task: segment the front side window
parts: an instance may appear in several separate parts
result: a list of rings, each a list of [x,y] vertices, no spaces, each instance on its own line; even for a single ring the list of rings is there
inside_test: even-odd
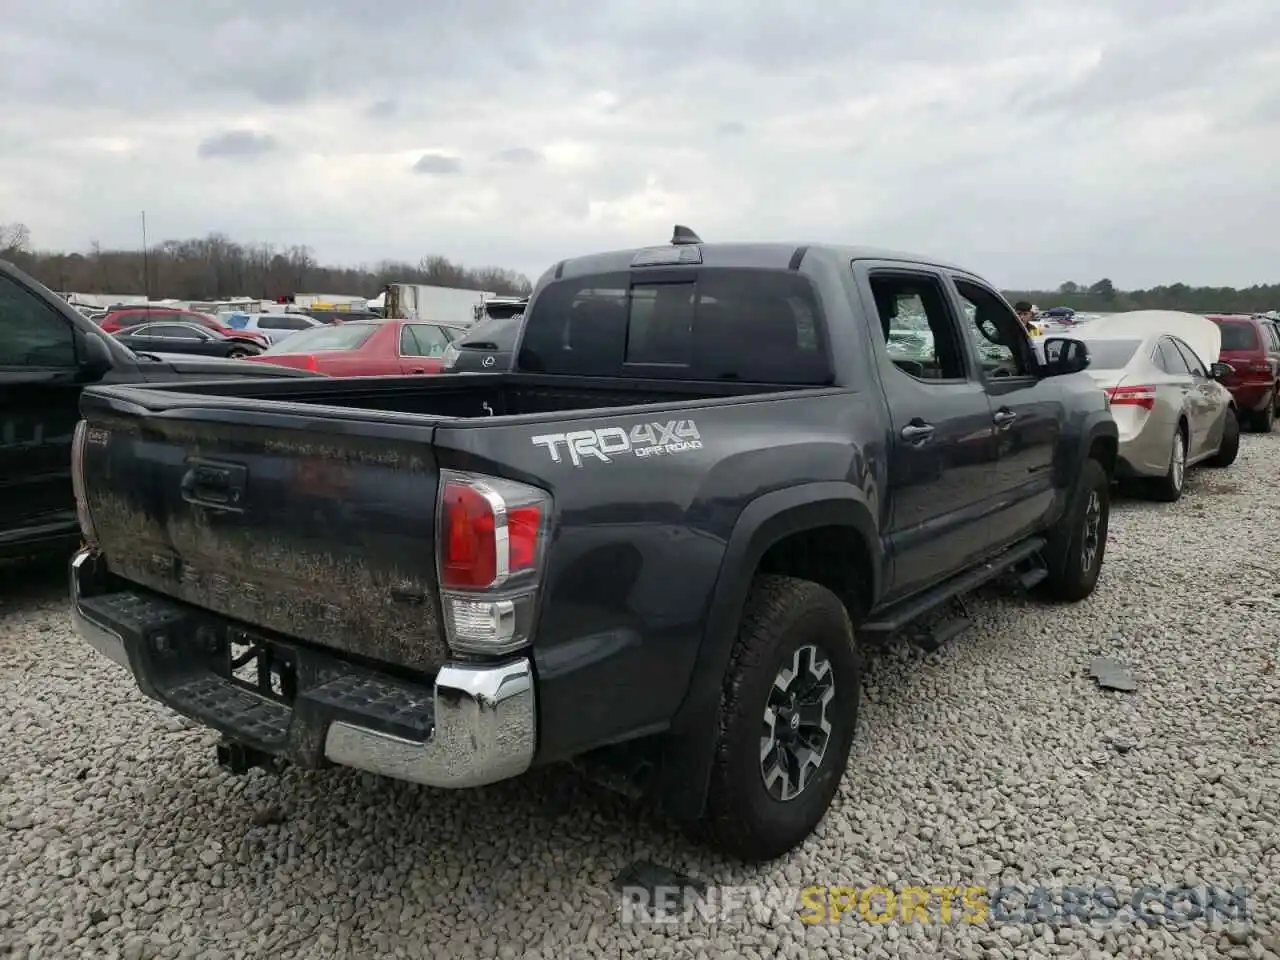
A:
[[[906,374],[925,381],[956,381],[966,379],[966,364],[956,327],[939,277],[905,273],[872,273],[869,283],[876,308],[879,327],[885,341],[887,353],[895,365]]]
[[[1024,376],[1033,374],[1034,366],[1028,337],[1018,318],[1001,297],[980,285],[968,280],[955,277],[955,284],[962,301],[966,332],[978,355],[985,373],[997,376]]]
[[[74,334],[71,324],[41,300],[9,277],[0,276],[0,367],[33,368],[70,368],[76,365]]]
[[[1207,376],[1205,368],[1194,351],[1188,345],[1181,341],[1173,338],[1169,338],[1168,342],[1174,345],[1183,358],[1188,368],[1193,376],[1202,377]]]
[[[1166,372],[1172,375],[1185,377],[1191,374],[1187,363],[1173,342],[1162,338],[1158,343],[1155,358],[1158,366]]]

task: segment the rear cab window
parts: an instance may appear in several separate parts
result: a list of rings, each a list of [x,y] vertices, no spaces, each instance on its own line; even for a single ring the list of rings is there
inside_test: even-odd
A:
[[[1100,339],[1085,341],[1090,355],[1090,366],[1095,369],[1118,370],[1128,365],[1143,342],[1138,339]]]
[[[1241,351],[1258,350],[1260,346],[1254,325],[1248,322],[1236,321],[1226,321],[1218,323],[1221,333],[1221,350]]]
[[[820,303],[809,279],[793,270],[705,268],[694,270],[638,270],[570,278],[548,284],[529,307],[518,362],[519,369],[543,373],[823,385],[833,382]]]

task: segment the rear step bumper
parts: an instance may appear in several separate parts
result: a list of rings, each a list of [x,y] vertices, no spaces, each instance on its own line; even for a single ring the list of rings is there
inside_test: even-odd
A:
[[[142,691],[170,708],[255,749],[306,767],[320,767],[326,761],[437,788],[475,787],[520,775],[531,765],[536,747],[535,690],[530,662],[522,657],[497,665],[445,664],[429,687],[360,666],[309,646],[243,636],[233,622],[143,589],[104,585],[92,550],[76,553],[70,571],[73,627],[98,653],[130,670]],[[237,637],[267,652],[257,658],[259,682],[280,689],[267,695],[231,679],[232,640]]]

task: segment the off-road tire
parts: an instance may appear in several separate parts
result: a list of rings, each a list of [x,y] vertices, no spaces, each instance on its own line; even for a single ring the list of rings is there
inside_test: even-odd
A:
[[[1166,474],[1162,477],[1149,479],[1146,485],[1150,499],[1167,503],[1177,502],[1181,498],[1186,482],[1187,461],[1189,446],[1189,430],[1184,422],[1179,422],[1175,436],[1180,435],[1182,440],[1182,460],[1180,473],[1176,468],[1173,456]]]
[[[1089,596],[1095,588],[1105,554],[1110,508],[1110,484],[1105,468],[1098,460],[1090,458],[1084,461],[1068,509],[1050,532],[1044,555],[1049,576],[1040,585],[1042,593],[1049,599],[1075,603]],[[1084,558],[1090,502],[1093,495],[1097,495],[1100,514],[1096,531],[1097,546],[1092,562],[1086,564]]]
[[[1240,423],[1234,411],[1228,411],[1224,428],[1223,436],[1217,453],[1205,461],[1208,466],[1218,468],[1225,468],[1231,466],[1237,458],[1240,444]]]
[[[744,862],[762,862],[775,859],[797,848],[821,822],[837,793],[846,768],[856,725],[861,686],[861,662],[850,614],[835,593],[811,581],[764,574],[755,578],[727,667],[719,713],[716,749],[703,819],[685,826],[696,840]],[[815,646],[829,662],[834,679],[834,694],[826,712],[831,731],[821,762],[799,794],[785,802],[769,795],[761,767],[761,736],[767,699],[781,667],[802,647]]]

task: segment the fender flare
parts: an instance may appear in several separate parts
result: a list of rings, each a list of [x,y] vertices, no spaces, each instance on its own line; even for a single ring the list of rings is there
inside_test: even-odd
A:
[[[1100,410],[1086,414],[1081,421],[1076,443],[1067,442],[1062,449],[1064,456],[1058,466],[1057,487],[1068,492],[1074,490],[1076,479],[1084,462],[1089,458],[1089,451],[1095,441],[1101,438],[1108,438],[1118,444],[1118,428],[1109,410]],[[1111,466],[1111,475],[1114,475],[1114,462]]]
[[[1088,458],[1090,449],[1096,440],[1105,438],[1114,441],[1118,444],[1118,428],[1109,411],[1096,411],[1086,416],[1082,425],[1081,438],[1077,468]]]
[[[755,572],[767,549],[784,538],[803,531],[831,525],[850,527],[860,535],[871,558],[871,595],[873,601],[882,594],[883,551],[876,518],[864,492],[852,484],[837,481],[804,484],[765,494],[750,502],[738,517],[726,546],[709,606],[701,641],[684,699],[671,722],[664,747],[661,794],[668,812],[680,819],[693,820],[701,815],[714,754],[723,678]]]

